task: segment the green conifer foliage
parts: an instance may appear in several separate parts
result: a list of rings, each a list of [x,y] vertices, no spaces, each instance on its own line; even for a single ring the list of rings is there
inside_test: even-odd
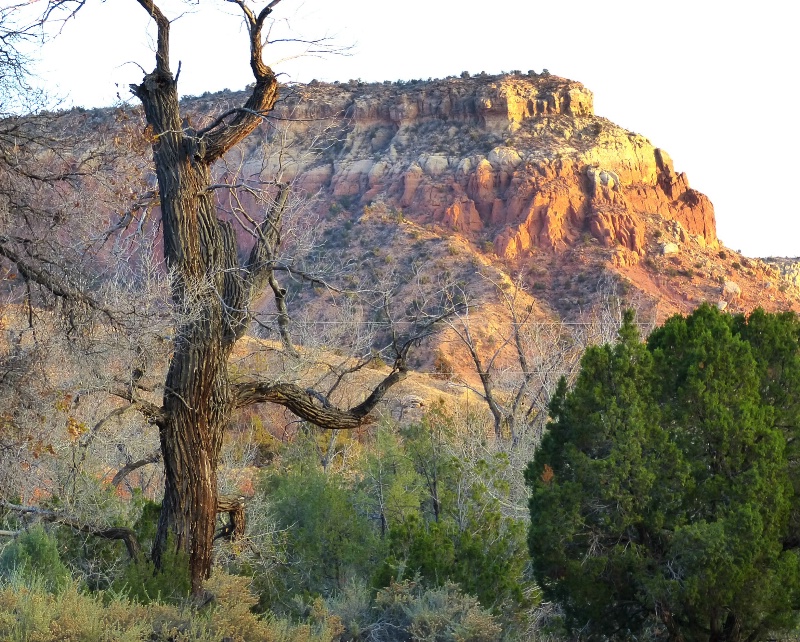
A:
[[[60,558],[55,538],[49,535],[42,526],[38,525],[19,535],[3,549],[0,555],[0,578],[6,580],[16,575],[26,578],[34,577],[40,579],[48,590],[54,591],[65,586],[71,579],[69,571]]]
[[[553,422],[525,476],[532,492],[529,543],[536,577],[546,596],[563,604],[569,628],[591,634],[622,638],[660,631],[673,640],[756,640],[793,625],[800,596],[800,577],[790,517],[797,503],[787,458],[787,436],[792,432],[781,424],[798,415],[798,332],[795,317],[754,313],[748,318],[731,317],[705,305],[688,317],[673,317],[642,344],[629,314],[617,345],[590,348],[582,360],[582,371],[572,392],[561,385],[551,407]]]

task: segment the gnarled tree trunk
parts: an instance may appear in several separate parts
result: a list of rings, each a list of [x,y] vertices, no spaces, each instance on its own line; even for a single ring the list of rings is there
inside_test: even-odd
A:
[[[353,428],[361,425],[388,389],[406,375],[405,358],[410,347],[422,334],[397,347],[397,358],[392,370],[367,399],[348,411],[335,408],[324,396],[289,383],[246,382],[231,386],[227,365],[232,347],[247,329],[251,299],[268,286],[274,291],[280,313],[278,321],[285,349],[293,350],[286,327],[283,293],[274,277],[273,252],[280,239],[280,220],[287,201],[288,187],[280,183],[271,211],[267,213],[247,260],[241,265],[232,224],[217,217],[211,186],[211,166],[226,152],[253,131],[278,98],[278,85],[273,71],[262,62],[262,26],[278,0],[273,0],[256,15],[243,0],[228,0],[242,8],[249,31],[254,90],[244,107],[225,113],[204,130],[194,130],[180,116],[176,78],[169,69],[169,22],[151,0],[138,0],[159,26],[155,70],[130,89],[141,100],[153,138],[153,153],[161,202],[165,259],[172,276],[172,298],[175,309],[183,315],[177,325],[161,411],[148,415],[159,427],[165,475],[165,492],[152,556],[158,565],[168,543],[189,556],[192,590],[197,595],[210,572],[217,511],[230,509],[220,504],[217,489],[217,468],[224,429],[233,409],[253,403],[268,402],[284,405],[303,419],[329,429]],[[233,537],[244,529],[241,506],[233,520]]]
[[[202,131],[194,130],[181,119],[176,80],[169,68],[169,22],[151,0],[138,0],[156,22],[158,29],[156,69],[131,90],[142,102],[153,137],[153,153],[160,195],[166,263],[172,274],[172,297],[175,308],[186,316],[177,324],[163,401],[163,414],[159,424],[165,475],[165,491],[153,553],[154,560],[159,564],[169,537],[178,551],[188,552],[193,592],[198,592],[209,572],[217,508],[217,468],[223,432],[233,406],[227,363],[232,346],[243,330],[249,275],[255,274],[260,266],[240,266],[233,233],[228,223],[218,220],[211,188],[211,165],[259,124],[262,115],[271,110],[277,98],[277,79],[261,58],[261,29],[271,8],[267,7],[257,16],[240,2],[249,26],[251,45],[251,66],[257,82],[246,105]]]

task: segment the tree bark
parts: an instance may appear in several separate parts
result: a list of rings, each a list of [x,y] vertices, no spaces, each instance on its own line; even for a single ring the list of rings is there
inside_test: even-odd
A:
[[[169,22],[152,0],[138,0],[158,24],[156,69],[130,90],[141,100],[153,137],[153,153],[161,205],[165,260],[172,273],[172,298],[175,309],[183,316],[177,324],[163,401],[163,418],[158,427],[165,471],[165,490],[152,559],[159,565],[169,540],[176,551],[188,553],[192,590],[197,595],[210,572],[217,505],[217,469],[223,432],[234,405],[226,363],[242,322],[230,316],[241,312],[246,279],[225,277],[239,267],[236,245],[224,223],[218,220],[213,199],[211,164],[256,128],[264,114],[273,108],[279,92],[275,75],[261,60],[261,27],[270,10],[265,8],[257,18],[240,2],[250,29],[252,69],[257,80],[248,102],[229,121],[218,119],[212,127],[197,133],[181,119],[176,79],[169,67]]]
[[[172,303],[179,315],[160,413],[150,412],[151,420],[159,426],[161,449],[165,472],[165,492],[152,554],[158,566],[168,547],[188,554],[193,594],[200,594],[211,567],[216,512],[229,512],[233,538],[244,534],[244,504],[219,499],[217,489],[217,470],[224,429],[233,409],[262,401],[283,405],[303,419],[331,430],[361,426],[389,388],[406,376],[405,358],[411,345],[425,334],[409,339],[398,351],[393,369],[364,401],[348,411],[333,407],[324,396],[289,383],[248,382],[231,385],[227,362],[235,342],[244,334],[250,319],[248,310],[253,298],[269,284],[275,294],[279,312],[278,324],[285,349],[292,351],[283,291],[275,280],[273,258],[280,241],[280,222],[288,197],[288,185],[278,185],[274,205],[267,214],[247,259],[240,264],[236,238],[230,223],[217,218],[211,179],[211,165],[256,128],[278,99],[278,84],[274,73],[262,60],[262,28],[269,13],[280,0],[273,0],[256,15],[243,0],[228,0],[242,9],[250,38],[250,64],[256,82],[246,105],[222,115],[199,132],[180,116],[177,82],[169,67],[169,22],[151,0],[137,0],[158,25],[156,68],[138,85],[131,85],[131,92],[141,100],[153,138],[153,153],[161,206],[165,261],[172,274]]]

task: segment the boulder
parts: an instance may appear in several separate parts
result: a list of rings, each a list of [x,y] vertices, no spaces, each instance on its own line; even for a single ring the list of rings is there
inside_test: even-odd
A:
[[[724,282],[722,291],[722,295],[725,299],[729,301],[738,298],[741,294],[741,288],[736,282],[728,280]]]
[[[663,255],[668,255],[680,253],[680,249],[679,245],[673,242],[667,242],[662,244],[661,251]]]

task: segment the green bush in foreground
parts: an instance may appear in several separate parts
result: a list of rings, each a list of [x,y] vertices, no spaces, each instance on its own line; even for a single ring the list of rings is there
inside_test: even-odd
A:
[[[251,610],[259,598],[250,591],[248,578],[218,572],[206,584],[206,590],[215,597],[208,605],[198,608],[188,601],[179,604],[154,601],[144,605],[110,592],[85,593],[72,581],[56,592],[48,591],[42,581],[18,577],[0,584],[0,639],[9,642],[218,642],[226,640],[241,642],[330,642],[361,641],[402,642],[413,640],[436,642],[494,642],[502,638],[500,626],[490,612],[482,608],[475,597],[464,594],[454,583],[428,589],[416,581],[395,582],[372,597],[366,586],[351,584],[329,606],[319,598],[306,605],[306,615],[300,623],[270,615],[258,617]]]
[[[392,583],[381,590],[373,597],[365,584],[351,583],[330,604],[331,610],[341,618],[344,628],[341,639],[388,642],[424,641],[439,642],[494,642],[502,638],[500,623],[488,610],[483,608],[475,597],[463,593],[459,586],[451,582],[445,582],[439,587],[428,587],[416,579]]]
[[[531,489],[529,545],[536,575],[546,598],[561,603],[570,629],[610,639],[659,634],[674,640],[742,641],[762,639],[794,625],[800,604],[800,569],[794,523],[798,504],[787,455],[787,442],[794,442],[797,432],[800,327],[794,315],[767,315],[759,310],[749,318],[728,316],[704,305],[688,317],[672,317],[642,345],[629,314],[621,331],[618,345],[587,349],[575,388],[568,393],[563,381],[551,405],[552,425],[525,476]]]
[[[0,578],[8,579],[14,576],[29,577],[38,577],[43,586],[52,591],[64,586],[71,580],[70,572],[60,558],[56,540],[46,532],[42,526],[38,525],[19,535],[3,549],[0,558]]]

